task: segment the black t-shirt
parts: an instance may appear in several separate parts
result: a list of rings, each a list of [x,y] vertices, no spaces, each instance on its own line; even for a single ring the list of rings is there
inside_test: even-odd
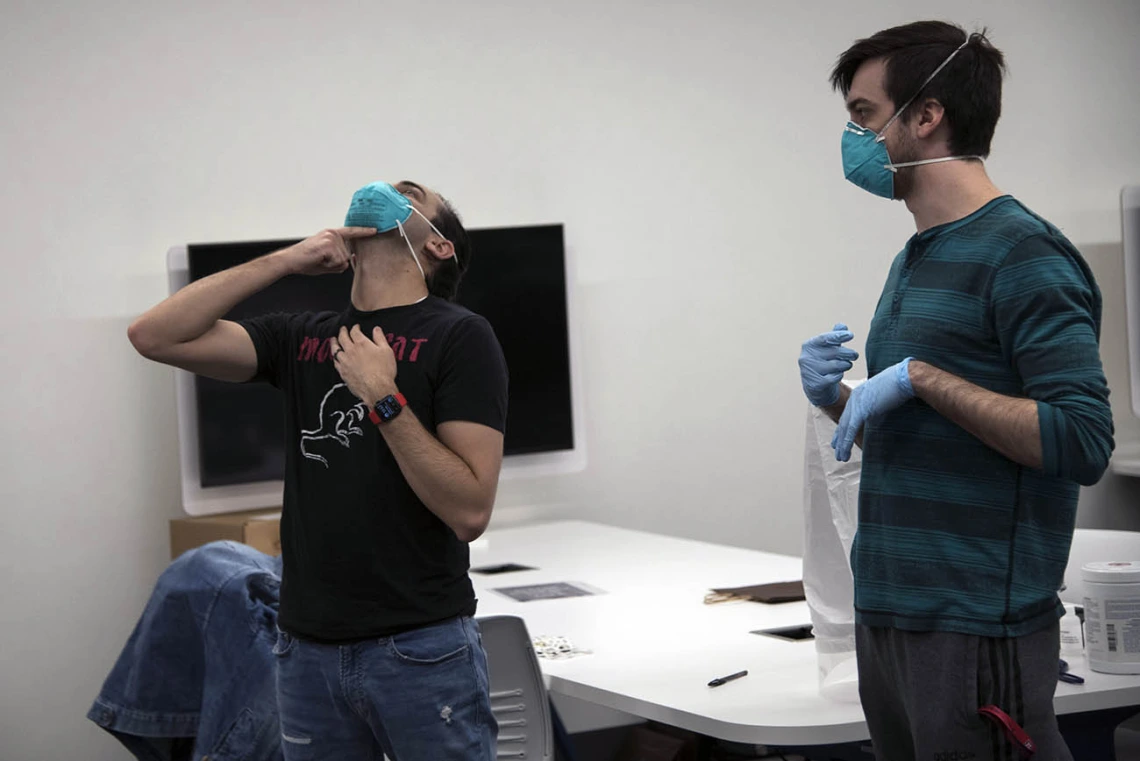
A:
[[[438,424],[448,421],[470,421],[504,431],[507,409],[507,371],[501,348],[487,320],[446,300],[431,296],[420,303],[367,312],[277,314],[241,321],[256,346],[258,361],[256,380],[266,381],[283,390],[286,421],[286,475],[281,529],[283,568],[279,625],[289,633],[329,643],[389,635],[459,615],[474,615],[475,599],[469,576],[469,547],[422,503],[407,483],[383,437],[369,419],[367,407],[344,386],[331,358],[330,342],[341,327],[358,324],[369,338],[377,325],[384,331],[397,359],[397,386],[424,427],[434,435]]]

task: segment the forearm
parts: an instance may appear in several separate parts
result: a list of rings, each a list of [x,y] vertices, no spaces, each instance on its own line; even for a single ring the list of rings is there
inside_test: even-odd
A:
[[[1010,397],[990,391],[921,361],[913,360],[909,364],[909,377],[916,396],[928,404],[938,412],[976,437],[988,446],[1013,461],[1025,466],[1037,469],[1042,468],[1042,445],[1037,402],[1033,399]]]
[[[129,331],[132,343],[144,354],[169,346],[194,340],[202,336],[236,305],[289,273],[290,264],[285,251],[279,251],[191,283],[155,306],[134,321]]]
[[[840,395],[839,399],[835,404],[821,407],[820,408],[832,421],[838,424],[851,394],[851,388],[844,383],[839,384]],[[861,429],[856,433],[855,444],[862,450],[863,434],[863,430]]]
[[[493,506],[497,483],[482,483],[467,463],[428,431],[424,427],[409,407],[405,408],[399,416],[380,426],[380,431],[409,485],[427,508],[452,529],[462,541],[472,541],[480,535],[485,528]]]
[[[835,404],[819,407],[833,422],[838,423],[841,417],[851,393],[851,389],[845,384],[840,381],[839,386],[840,395]]]

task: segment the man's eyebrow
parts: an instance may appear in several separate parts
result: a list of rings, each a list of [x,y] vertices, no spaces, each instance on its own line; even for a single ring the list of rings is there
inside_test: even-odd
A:
[[[402,180],[397,184],[402,185],[409,186],[418,190],[422,193],[423,189],[421,186],[414,182],[406,180]]]
[[[857,97],[850,100],[846,103],[847,110],[855,110],[859,106],[864,105],[873,105],[868,99],[861,97]]]

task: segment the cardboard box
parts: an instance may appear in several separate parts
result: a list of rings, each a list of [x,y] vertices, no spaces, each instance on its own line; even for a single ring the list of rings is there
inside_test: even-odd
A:
[[[256,511],[171,519],[170,524],[171,557],[176,558],[187,550],[218,540],[230,540],[247,544],[266,554],[277,555],[281,554],[280,533],[280,510],[274,511]]]

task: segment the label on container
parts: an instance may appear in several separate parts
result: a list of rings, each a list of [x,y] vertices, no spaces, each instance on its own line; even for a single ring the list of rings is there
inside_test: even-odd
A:
[[[1090,658],[1112,662],[1135,662],[1140,660],[1140,596],[1111,599],[1101,599],[1085,598],[1085,633],[1086,647]]]

